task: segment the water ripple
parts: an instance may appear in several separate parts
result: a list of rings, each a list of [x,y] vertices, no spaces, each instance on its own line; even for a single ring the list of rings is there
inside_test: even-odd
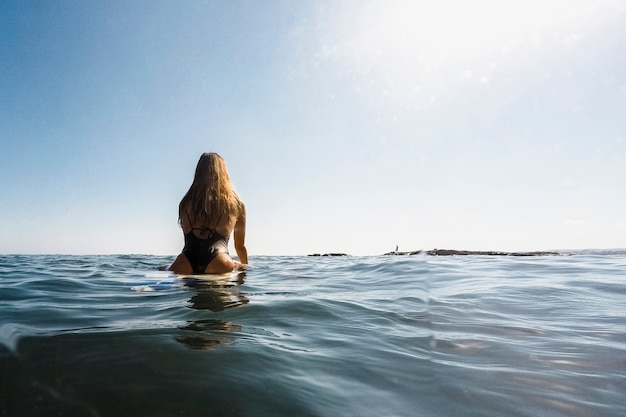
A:
[[[205,276],[182,277],[156,269],[172,258],[134,255],[80,257],[76,256],[0,256],[0,415],[30,416],[65,415],[137,415],[324,416],[329,415],[388,416],[618,416],[626,414],[626,338],[625,255],[579,253],[568,256],[527,258],[497,257],[255,257],[248,272],[215,277]]]

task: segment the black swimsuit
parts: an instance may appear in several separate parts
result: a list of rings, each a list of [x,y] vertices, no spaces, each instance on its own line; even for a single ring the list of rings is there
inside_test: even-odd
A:
[[[186,256],[192,267],[194,273],[199,274],[204,273],[208,265],[218,254],[223,253],[228,254],[228,244],[229,238],[224,236],[212,229],[203,229],[195,228],[184,235],[185,246],[181,252]],[[196,236],[192,230],[207,230],[210,232],[208,237],[204,239]]]

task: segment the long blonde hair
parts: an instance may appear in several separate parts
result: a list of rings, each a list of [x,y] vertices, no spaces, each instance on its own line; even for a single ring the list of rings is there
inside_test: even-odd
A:
[[[216,153],[203,153],[197,163],[193,183],[179,204],[179,223],[183,224],[181,219],[184,212],[189,218],[190,223],[198,225],[215,227],[223,215],[238,215],[242,209],[242,203],[232,184],[224,159]]]

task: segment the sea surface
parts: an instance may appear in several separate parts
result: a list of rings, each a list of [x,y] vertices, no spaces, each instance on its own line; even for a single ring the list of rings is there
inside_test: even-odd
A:
[[[157,269],[174,258],[142,255],[96,256],[0,256],[0,416],[377,416],[593,416],[626,416],[626,251],[588,251],[555,256],[520,257],[504,256],[252,257],[249,271],[218,276],[180,276]]]

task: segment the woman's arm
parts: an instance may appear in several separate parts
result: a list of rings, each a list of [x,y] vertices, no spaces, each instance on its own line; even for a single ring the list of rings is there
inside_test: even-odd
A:
[[[243,207],[241,212],[238,218],[234,228],[234,244],[240,263],[244,264],[248,264],[248,257],[247,250],[245,246],[246,219],[245,207]]]

